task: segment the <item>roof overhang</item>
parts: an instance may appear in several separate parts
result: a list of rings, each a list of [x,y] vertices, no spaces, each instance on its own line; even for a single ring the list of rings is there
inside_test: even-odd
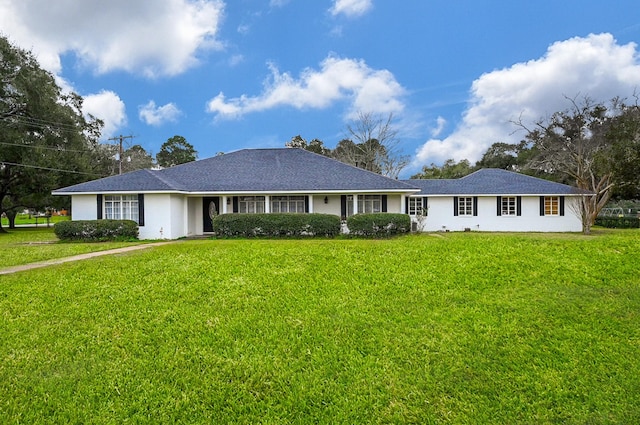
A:
[[[363,189],[341,190],[277,190],[265,191],[245,190],[223,191],[196,191],[192,192],[186,191],[133,191],[129,190],[125,191],[101,191],[79,192],[69,192],[55,191],[51,194],[61,196],[111,194],[179,194],[192,197],[197,196],[219,196],[250,195],[272,195],[295,194],[320,194],[324,195],[331,194],[355,194],[366,193],[405,194],[413,194],[420,191],[417,189]]]

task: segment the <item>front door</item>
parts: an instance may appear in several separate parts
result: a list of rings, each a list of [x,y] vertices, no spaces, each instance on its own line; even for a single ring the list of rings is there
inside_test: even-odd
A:
[[[219,197],[203,197],[203,232],[208,233],[214,232],[213,231],[212,219],[220,213],[219,208]]]

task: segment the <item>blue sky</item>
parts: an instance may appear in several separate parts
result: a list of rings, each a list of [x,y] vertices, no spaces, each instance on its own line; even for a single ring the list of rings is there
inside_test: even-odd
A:
[[[429,163],[441,163],[448,158],[476,160],[495,141],[513,142],[522,137],[510,121],[521,117],[528,123],[569,106],[567,97],[585,96],[604,101],[616,96],[629,97],[640,90],[640,10],[636,0],[574,1],[384,0],[114,0],[107,2],[95,0],[0,0],[0,32],[19,46],[32,50],[43,66],[55,74],[63,87],[85,97],[85,111],[105,120],[104,140],[121,134],[135,136],[129,143],[139,144],[155,155],[163,142],[175,135],[185,136],[203,158],[243,148],[279,147],[298,134],[308,140],[319,138],[330,148],[346,136],[345,127],[360,111],[394,116],[401,150],[413,160],[402,176],[410,175]]]

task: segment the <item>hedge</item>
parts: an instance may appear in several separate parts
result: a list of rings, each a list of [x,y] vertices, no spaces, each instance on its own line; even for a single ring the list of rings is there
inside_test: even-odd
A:
[[[409,232],[411,228],[411,221],[409,216],[405,214],[389,213],[372,213],[368,214],[358,214],[348,217],[347,221],[347,225],[350,235],[369,237],[386,237]]]
[[[624,217],[597,217],[594,224],[601,226],[609,228],[640,228],[640,218],[634,217],[622,216]]]
[[[222,214],[215,217],[212,222],[214,232],[217,236],[228,237],[286,237],[319,236],[332,237],[340,234],[340,218],[334,215],[313,213],[307,214],[281,213],[267,213],[263,214]]]
[[[101,241],[124,240],[138,239],[138,225],[135,221],[127,220],[106,220],[88,220],[64,221],[56,223],[54,227],[54,232],[59,239],[65,241]]]

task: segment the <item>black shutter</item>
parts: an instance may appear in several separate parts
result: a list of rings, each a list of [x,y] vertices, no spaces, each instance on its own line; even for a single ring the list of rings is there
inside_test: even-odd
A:
[[[501,196],[497,196],[497,216],[501,216],[501,206],[502,198]]]
[[[545,198],[544,196],[540,196],[540,216],[544,216],[545,214]]]
[[[309,196],[305,196],[305,213],[309,213]]]
[[[347,212],[347,195],[341,195],[341,218],[342,220],[346,220]]]
[[[478,197],[476,196],[477,197],[473,197],[473,216],[477,216],[478,214]]]
[[[423,197],[422,200],[422,215],[428,215],[428,199],[427,197]]]
[[[456,196],[453,197],[454,216],[458,216],[458,197]]]
[[[409,207],[409,196],[406,196],[405,199],[405,212],[406,214],[410,214]]]
[[[517,216],[521,216],[522,210],[522,201],[521,196],[518,196],[516,199],[516,210]]]
[[[559,199],[559,212],[560,216],[564,216],[565,214],[565,198],[564,196],[560,196]]]
[[[387,195],[382,195],[382,212],[387,212]]]
[[[103,218],[103,196],[102,194],[98,194],[97,197],[97,219],[99,220]]]
[[[236,196],[234,196],[232,201],[233,205],[233,213],[238,213],[239,209],[239,204],[238,197]]]
[[[144,194],[138,194],[138,225],[140,226],[144,226],[145,224],[144,211]]]

